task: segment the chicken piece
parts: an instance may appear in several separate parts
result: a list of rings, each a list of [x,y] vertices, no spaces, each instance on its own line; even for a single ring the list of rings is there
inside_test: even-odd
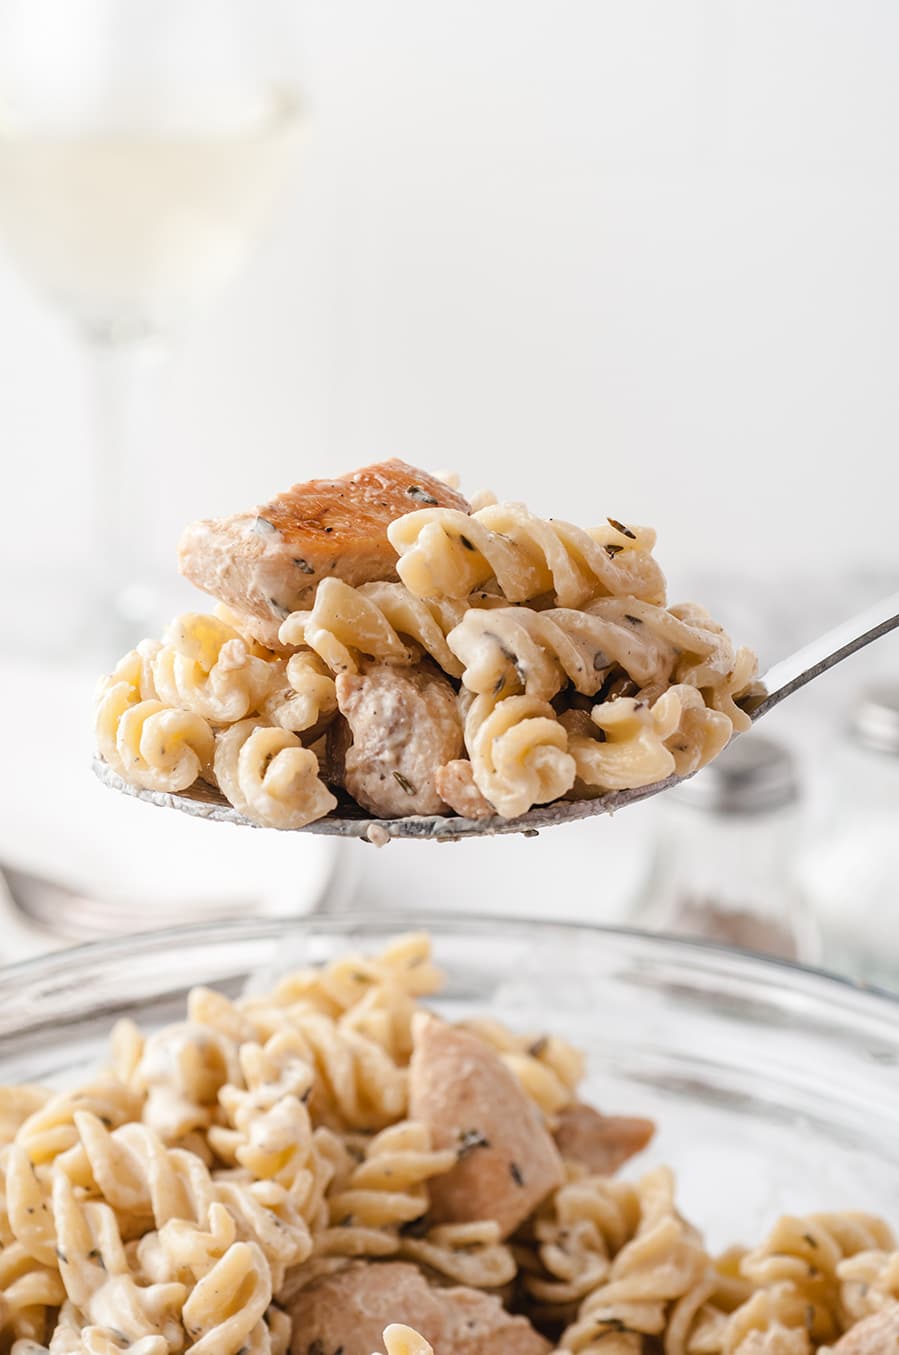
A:
[[[523,1316],[512,1316],[506,1312],[498,1297],[462,1286],[439,1292],[442,1298],[445,1336],[435,1355],[444,1350],[455,1355],[547,1355],[550,1345]]]
[[[184,531],[179,546],[180,570],[193,584],[238,611],[269,621],[280,621],[294,611],[310,607],[317,583],[326,576],[339,577],[354,586],[372,580],[395,580],[397,555],[387,538],[386,528],[394,519],[424,506],[442,506],[469,512],[467,501],[442,481],[393,458],[332,480],[315,480],[295,486],[257,509],[223,518],[197,521]]]
[[[460,816],[470,819],[480,819],[494,816],[496,812],[477,787],[474,781],[471,763],[468,759],[455,759],[438,768],[435,774],[435,787],[438,794]]]
[[[857,1323],[831,1348],[834,1355],[899,1355],[899,1302],[890,1302],[879,1311]]]
[[[332,1355],[339,1350],[345,1355],[369,1355],[380,1348],[383,1329],[392,1322],[414,1327],[434,1348],[436,1355],[547,1355],[550,1347],[525,1318],[508,1315],[497,1298],[463,1287],[433,1289],[416,1266],[402,1262],[357,1262],[331,1275],[315,1281],[299,1292],[290,1309],[293,1331],[291,1355]]]
[[[455,1167],[429,1181],[430,1217],[434,1222],[495,1220],[506,1238],[565,1177],[561,1158],[539,1110],[494,1050],[477,1036],[422,1013],[413,1022],[414,1047],[410,1067],[410,1118],[429,1125],[435,1148],[455,1147],[458,1157]]]
[[[607,1116],[587,1104],[575,1102],[558,1112],[554,1138],[562,1158],[583,1165],[592,1174],[611,1175],[633,1156],[643,1150],[652,1139],[656,1127],[651,1120],[635,1117]]]
[[[336,679],[337,702],[352,735],[352,744],[345,751],[344,786],[360,805],[379,818],[392,818],[418,814],[437,814],[447,809],[435,786],[436,771],[450,759],[458,757],[463,747],[462,727],[454,689],[437,668],[427,662],[408,668],[371,662],[358,674],[342,673]]]

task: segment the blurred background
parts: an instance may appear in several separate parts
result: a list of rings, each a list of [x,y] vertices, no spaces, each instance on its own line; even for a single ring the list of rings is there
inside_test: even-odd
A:
[[[10,886],[1,901],[0,956],[10,959],[68,936],[207,910],[303,910],[350,901],[673,924],[663,882],[718,864],[689,897],[738,890],[747,916],[792,919],[767,945],[899,986],[899,954],[888,954],[898,908],[899,639],[891,636],[770,717],[773,817],[732,805],[717,782],[693,804],[652,804],[540,837],[446,846],[395,844],[386,850],[199,824],[109,795],[90,778],[90,688],[106,638],[92,628],[107,559],[128,559],[130,621],[150,630],[192,598],[175,573],[176,538],[190,519],[245,509],[297,481],[395,455],[574,521],[631,520],[654,524],[673,602],[695,595],[767,663],[898,586],[899,362],[899,10],[887,0],[657,0],[458,0],[442,7],[401,0],[182,4],[171,32],[160,29],[162,5],[94,0],[0,0],[0,454],[3,748],[0,861]],[[89,907],[34,886],[34,873],[89,896]],[[883,684],[854,737],[848,729],[872,680]],[[149,108],[139,100],[146,70],[168,81]],[[675,846],[697,858],[670,864]],[[749,864],[766,863],[749,890]]]

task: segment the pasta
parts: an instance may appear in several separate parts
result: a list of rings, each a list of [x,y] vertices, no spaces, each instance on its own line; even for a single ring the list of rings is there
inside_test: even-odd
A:
[[[698,1231],[676,1209],[672,1171],[656,1166],[634,1182],[590,1171],[569,1155],[530,1213],[506,1224],[497,1191],[519,1192],[538,1160],[522,1142],[513,1162],[502,1161],[504,1127],[494,1112],[534,1117],[527,1135],[544,1137],[543,1154],[566,1114],[601,1118],[577,1099],[584,1061],[563,1039],[514,1033],[493,1018],[468,1018],[457,1032],[424,1014],[423,1003],[441,984],[426,936],[397,937],[379,956],[352,955],[284,977],[270,992],[233,999],[203,988],[189,995],[187,1019],[144,1036],[128,1021],[114,1031],[109,1069],[84,1087],[57,1092],[34,1086],[0,1088],[0,1352],[4,1355],[288,1355],[326,1355],[341,1348],[374,1350],[382,1337],[387,1355],[427,1355],[435,1349],[482,1355],[507,1347],[518,1355],[549,1355],[551,1336],[558,1355],[819,1355],[865,1324],[892,1323],[899,1308],[899,1251],[885,1221],[852,1212],[782,1217],[759,1246],[711,1257]],[[421,1090],[422,1030],[436,1028],[466,1050],[457,1077],[469,1081],[475,1063],[491,1069],[498,1097],[494,1107],[479,1072],[470,1125],[449,1131]],[[293,1316],[300,1309],[329,1340],[305,1339]],[[469,1194],[461,1200],[446,1188],[463,1166]]]
[[[223,534],[215,548],[206,523],[191,537],[190,568],[224,599],[210,615],[188,612],[174,619],[160,641],[144,640],[98,686],[96,725],[98,752],[120,777],[147,790],[182,792],[202,777],[251,823],[286,830],[303,828],[337,809],[336,789],[376,819],[411,815],[514,819],[561,798],[586,799],[694,774],[751,723],[742,704],[758,691],[755,659],[696,603],[668,606],[651,530],[616,521],[586,530],[486,495],[470,507],[445,483],[387,462],[348,480],[295,487],[288,509],[256,514],[249,543],[243,518],[214,525]],[[389,509],[385,486],[394,483],[399,500],[427,505],[384,522],[368,537],[373,485],[379,516]],[[355,558],[352,485],[359,485],[363,559]],[[348,522],[343,540],[333,536],[330,513]],[[299,554],[289,554],[286,533],[304,541]],[[234,590],[247,570],[245,600]],[[216,559],[204,570],[204,541]]]
[[[174,619],[164,633],[162,645],[152,663],[153,680],[159,699],[169,706],[193,712],[218,725],[232,724],[257,710],[272,686],[275,668],[266,652],[258,645],[249,643],[222,620],[212,615],[186,613]]]
[[[542,1305],[549,1305],[562,1312],[594,1291],[608,1276],[612,1259],[634,1235],[640,1218],[640,1203],[636,1192],[630,1184],[610,1178],[592,1176],[576,1181],[568,1181],[556,1191],[537,1216],[533,1225],[533,1235],[520,1253],[526,1291]]]
[[[731,736],[731,725],[725,716],[708,708],[694,688],[681,685],[670,688],[653,702],[627,697],[595,706],[587,719],[581,711],[560,718],[568,733],[568,750],[574,760],[578,782],[592,790],[613,790],[651,785],[673,774],[689,775],[722,750]]]
[[[462,671],[446,642],[446,632],[461,620],[465,610],[463,605],[441,600],[426,602],[416,597],[400,584],[373,582],[354,588],[337,578],[328,578],[319,585],[312,611],[293,613],[280,627],[281,642],[287,644],[304,644],[317,653],[334,673],[358,671],[358,655],[404,664],[413,664],[421,651],[427,653],[448,673],[458,677]],[[418,649],[411,649],[403,641],[403,636],[413,641]]]
[[[547,521],[534,516],[520,503],[497,503],[469,515],[454,509],[426,508],[406,515],[389,525],[388,537],[400,556],[398,572],[404,584],[417,596],[462,599],[494,578],[501,594],[511,602],[523,602],[548,594],[562,607],[578,607],[599,595],[634,595],[654,602],[664,595],[664,580],[651,552],[656,536],[650,529],[629,527],[610,521],[607,526],[587,531],[557,520]]]
[[[548,803],[565,794],[574,784],[577,768],[569,751],[566,732],[549,703],[536,698],[518,694],[501,700],[491,695],[479,695],[472,701],[465,718],[464,730],[465,744],[471,763],[474,783],[485,798],[504,818],[515,818],[536,804]]]
[[[659,1168],[642,1179],[637,1188],[641,1216],[634,1237],[620,1250],[610,1266],[607,1279],[583,1300],[577,1319],[563,1334],[561,1349],[575,1353],[594,1348],[624,1353],[641,1352],[643,1336],[664,1334],[671,1305],[684,1297],[706,1270],[707,1259],[698,1234],[678,1216],[674,1208],[672,1175],[667,1168]]]
[[[259,825],[284,829],[299,828],[329,812],[338,802],[320,779],[318,759],[313,751],[303,747],[299,739],[288,730],[247,719],[232,726],[218,736],[215,747],[214,768],[217,782],[231,803]]]
[[[126,681],[113,684],[103,692],[97,705],[95,728],[98,748],[106,761],[126,780],[145,789],[174,792],[186,789],[200,778],[215,785],[212,769],[214,744],[212,729],[202,716],[166,706],[156,699],[135,700],[133,687]]]

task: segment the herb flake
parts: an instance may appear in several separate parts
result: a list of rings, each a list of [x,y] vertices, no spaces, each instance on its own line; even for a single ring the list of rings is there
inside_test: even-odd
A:
[[[478,1148],[490,1148],[490,1141],[476,1128],[459,1131],[459,1143],[457,1149],[457,1161],[461,1161]]]
[[[627,526],[615,519],[608,517],[607,521],[614,529],[630,540],[636,540],[636,534]]]
[[[417,502],[430,506],[438,506],[438,500],[433,496],[416,484],[407,487],[406,493]]]

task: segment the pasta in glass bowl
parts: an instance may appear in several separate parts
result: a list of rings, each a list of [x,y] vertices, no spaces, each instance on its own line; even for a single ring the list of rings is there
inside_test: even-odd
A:
[[[52,1353],[120,1350],[111,1308],[121,1304],[133,1349],[152,1355],[287,1351],[298,1295],[372,1262],[510,1296],[508,1266],[542,1302],[531,1314],[563,1351],[586,1352],[600,1330],[602,1352],[828,1350],[869,1303],[899,1299],[899,1264],[889,1226],[899,1227],[899,1003],[812,971],[684,940],[593,927],[429,918],[434,957],[412,918],[397,916],[217,924],[148,934],[62,952],[0,971],[0,1085],[36,1084],[70,1093],[62,1109],[39,1090],[0,1091],[0,1139],[6,1186],[0,1207],[0,1350],[15,1337],[51,1341]],[[562,1209],[573,1205],[558,1177],[540,1209],[503,1227],[426,1219],[427,1180],[470,1165],[491,1143],[471,1127],[453,1153],[433,1139],[405,1079],[426,1027],[453,1032],[458,1026],[500,1060],[535,1115],[556,1134],[568,1103],[655,1121],[656,1137],[615,1178],[582,1177],[564,1162],[575,1197],[591,1190],[623,1219],[617,1254],[592,1258],[596,1283],[569,1271]],[[281,1210],[275,1236],[260,1223],[287,1177],[316,1193],[314,1153],[306,1159],[310,1114],[330,1165],[312,1261],[292,1272],[284,1248],[302,1222]],[[649,1235],[676,1235],[662,1302],[644,1303]],[[534,1182],[530,1159],[507,1163],[515,1189]],[[759,1344],[756,1337],[784,1319],[789,1344]],[[242,1302],[222,1315],[213,1298],[224,1283]],[[800,1308],[783,1298],[799,1267],[803,1287]],[[387,1349],[413,1349],[416,1340],[396,1328]],[[304,1014],[296,1033],[280,1020],[294,1006]],[[735,1310],[743,1327],[719,1340]],[[120,1080],[112,1090],[97,1074],[105,1066]],[[396,1171],[410,1173],[403,1189],[386,1183]],[[545,1313],[563,1299],[557,1331]],[[77,1325],[91,1312],[91,1336]],[[549,1351],[540,1343],[507,1349]],[[383,1323],[409,1321],[400,1310]],[[182,1025],[187,1002],[193,1034]]]

